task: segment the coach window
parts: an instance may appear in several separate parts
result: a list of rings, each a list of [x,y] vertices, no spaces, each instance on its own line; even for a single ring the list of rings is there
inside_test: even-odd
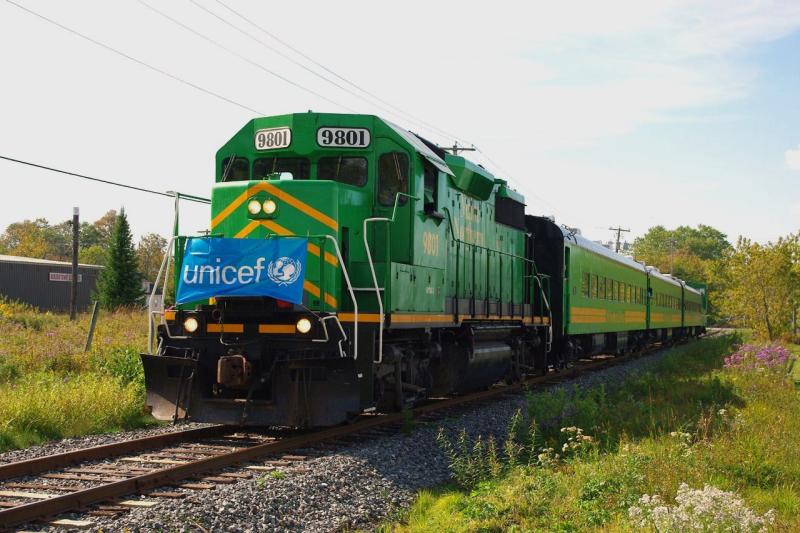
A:
[[[582,283],[581,292],[583,297],[588,298],[590,295],[590,273],[583,273],[582,279]]]
[[[229,157],[222,160],[221,173],[221,181],[245,181],[250,179],[249,167],[250,167],[248,159],[241,157]]]
[[[337,157],[324,157],[320,158],[317,164],[317,179],[322,180],[330,180],[349,185],[361,187],[367,183],[367,159],[363,157],[347,157],[339,156]]]
[[[598,296],[598,276],[596,275],[592,275],[591,292],[591,297],[597,300]]]
[[[386,206],[393,206],[398,193],[408,194],[409,160],[407,154],[403,152],[389,152],[381,155],[379,159],[379,178],[378,199],[380,204]],[[404,205],[407,201],[407,197],[401,195],[398,200],[398,205]]]
[[[288,158],[264,157],[255,160],[253,166],[253,173],[254,179],[266,179],[273,174],[280,174],[283,179],[286,174],[291,175],[291,179],[302,180],[309,179],[309,160],[305,158]]]

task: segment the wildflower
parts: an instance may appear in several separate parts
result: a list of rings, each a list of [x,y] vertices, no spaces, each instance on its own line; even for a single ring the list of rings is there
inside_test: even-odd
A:
[[[692,489],[683,482],[679,487],[675,500],[675,505],[666,505],[659,495],[643,495],[636,504],[628,509],[628,518],[640,528],[651,528],[661,532],[703,532],[711,530],[733,532],[766,532],[775,519],[775,511],[771,510],[760,516],[747,506],[742,498],[736,493],[723,491],[707,484],[701,489]]]

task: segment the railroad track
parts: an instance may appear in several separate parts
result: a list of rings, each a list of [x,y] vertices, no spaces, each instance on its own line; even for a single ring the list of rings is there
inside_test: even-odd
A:
[[[89,516],[116,516],[133,508],[155,506],[159,500],[185,497],[189,491],[214,489],[218,484],[234,483],[255,473],[270,471],[279,466],[304,461],[308,456],[286,454],[299,450],[336,447],[396,432],[407,420],[408,415],[403,413],[365,415],[351,424],[307,432],[255,432],[220,426],[181,431],[46,456],[0,466],[0,531],[25,523],[38,522],[70,528],[92,527],[91,520],[57,519],[58,515],[71,512]],[[569,369],[530,378],[518,383],[455,397],[432,400],[411,410],[414,418],[428,421],[500,397],[515,394],[526,388],[573,379],[578,375],[609,367],[660,350],[658,346],[642,354],[619,356],[598,356],[582,360]],[[123,499],[133,495],[141,495],[136,499]],[[237,468],[232,472],[222,472],[231,467]]]

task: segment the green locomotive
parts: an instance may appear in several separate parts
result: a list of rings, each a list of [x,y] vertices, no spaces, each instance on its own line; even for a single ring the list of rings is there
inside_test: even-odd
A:
[[[253,119],[217,152],[209,239],[306,239],[307,254],[301,304],[268,297],[214,297],[159,312],[153,353],[143,355],[149,406],[156,417],[260,425],[318,426],[335,424],[370,409],[398,408],[428,396],[477,389],[563,365],[580,354],[609,349],[635,349],[653,341],[698,334],[704,326],[705,294],[569,233],[545,218],[525,216],[525,198],[480,166],[376,116],[308,113]],[[174,259],[176,283],[186,246],[186,237],[176,237]]]

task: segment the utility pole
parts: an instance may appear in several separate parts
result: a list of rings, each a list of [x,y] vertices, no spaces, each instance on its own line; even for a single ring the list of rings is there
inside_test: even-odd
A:
[[[75,320],[77,308],[77,299],[78,269],[79,237],[80,226],[79,223],[79,207],[73,207],[72,232],[73,239],[72,246],[72,269],[71,282],[70,305],[70,320]]]
[[[459,146],[457,141],[455,141],[452,147],[441,147],[443,150],[451,152],[454,155],[458,155],[459,152],[470,151],[475,151],[477,150],[474,146],[470,147]]]
[[[630,232],[630,229],[625,229],[621,227],[610,227],[609,230],[616,232],[616,238],[615,253],[619,253],[620,249],[620,245],[621,233],[624,232]]]

